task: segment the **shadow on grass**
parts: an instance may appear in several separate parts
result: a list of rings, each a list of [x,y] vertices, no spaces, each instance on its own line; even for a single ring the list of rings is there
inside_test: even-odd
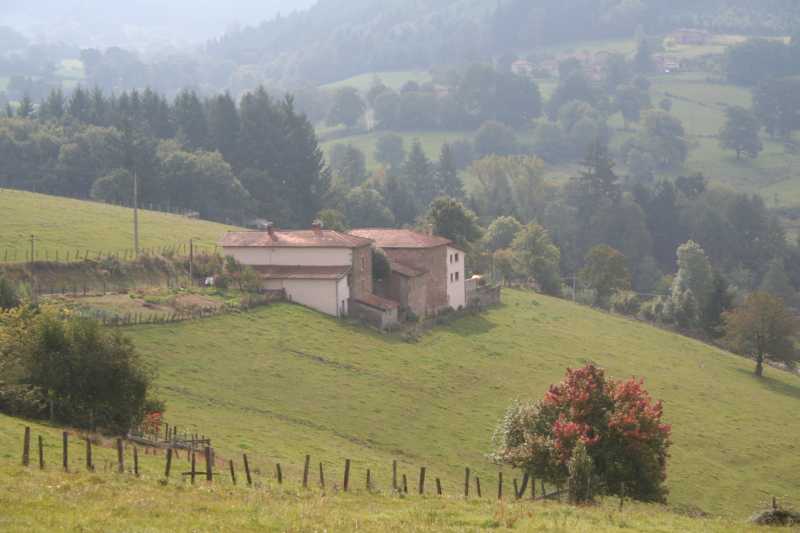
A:
[[[473,315],[461,318],[448,325],[448,328],[454,333],[460,336],[468,337],[472,336],[486,334],[498,326],[489,320],[484,315],[485,312],[477,315]]]
[[[740,368],[736,371],[745,374],[759,385],[774,392],[800,400],[800,379],[794,376],[797,382],[796,384],[787,383],[769,376],[768,374],[759,378],[751,371]],[[765,367],[765,372],[782,372],[779,370]]]

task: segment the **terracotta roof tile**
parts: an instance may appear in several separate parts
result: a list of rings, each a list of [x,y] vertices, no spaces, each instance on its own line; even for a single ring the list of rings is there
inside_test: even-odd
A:
[[[371,240],[380,248],[433,248],[451,244],[451,240],[438,236],[433,236],[411,230],[399,229],[363,228],[350,231],[350,235]]]
[[[374,308],[385,311],[389,311],[395,309],[399,309],[400,305],[396,302],[373,294],[367,294],[355,299],[355,301]]]
[[[293,247],[306,248],[310,247],[321,248],[358,248],[370,245],[372,241],[368,239],[331,230],[316,231],[312,230],[297,230],[289,231],[276,230],[271,234],[267,231],[246,231],[230,232],[225,235],[219,243],[223,247]]]
[[[350,273],[351,267],[347,266],[293,266],[272,265],[268,266],[253,266],[254,269],[262,279],[304,279],[327,280],[337,280],[346,276]]]

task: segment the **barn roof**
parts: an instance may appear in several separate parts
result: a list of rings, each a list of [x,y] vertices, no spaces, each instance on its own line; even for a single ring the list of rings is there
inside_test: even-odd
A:
[[[279,279],[318,280],[338,280],[344,278],[350,273],[351,267],[347,266],[287,266],[271,265],[269,266],[254,266],[253,268],[262,279],[274,280]]]
[[[371,240],[357,236],[345,234],[332,230],[311,230],[244,231],[232,232],[227,233],[219,243],[223,247],[284,247],[307,248],[360,248],[371,244]]]
[[[375,242],[376,246],[389,249],[394,248],[404,249],[413,248],[433,248],[452,244],[452,241],[443,237],[431,235],[406,229],[364,228],[350,231],[350,235],[371,240]]]
[[[389,260],[390,270],[399,274],[405,277],[411,278],[420,276],[424,275],[426,271],[417,269],[397,262]]]
[[[388,311],[396,309],[399,309],[400,305],[396,302],[373,294],[366,294],[354,299],[355,301],[382,311]]]

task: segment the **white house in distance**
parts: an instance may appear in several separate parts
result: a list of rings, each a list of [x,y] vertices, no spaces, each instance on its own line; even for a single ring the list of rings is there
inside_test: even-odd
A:
[[[284,290],[288,299],[327,314],[339,317],[349,315],[350,300],[366,300],[375,304],[372,294],[372,273],[371,240],[324,229],[316,223],[311,230],[280,231],[269,225],[265,231],[228,232],[220,242],[224,255],[233,257],[240,263],[253,267],[262,279],[264,288],[270,290]]]

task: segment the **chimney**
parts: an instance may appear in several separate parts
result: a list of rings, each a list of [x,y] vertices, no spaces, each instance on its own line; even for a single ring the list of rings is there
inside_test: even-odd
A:
[[[323,232],[323,224],[321,220],[315,220],[312,224],[312,229],[313,231],[315,236],[320,237],[322,236]]]

